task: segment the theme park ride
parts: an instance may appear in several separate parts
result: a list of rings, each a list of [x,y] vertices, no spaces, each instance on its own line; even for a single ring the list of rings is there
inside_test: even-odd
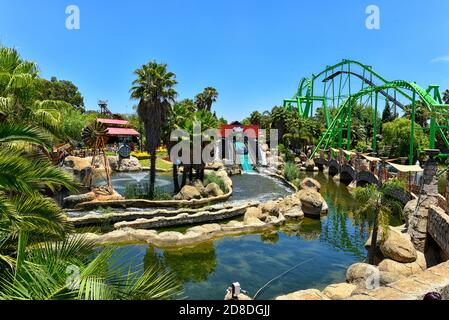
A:
[[[306,118],[312,117],[317,106],[321,107],[326,123],[326,129],[311,156],[311,160],[320,149],[326,149],[330,147],[351,149],[351,121],[352,109],[356,103],[372,107],[374,111],[372,148],[374,152],[378,151],[377,139],[378,135],[378,111],[381,101],[391,103],[396,113],[397,107],[404,112],[407,106],[411,113],[410,148],[409,163],[413,164],[415,122],[416,115],[419,110],[417,106],[418,102],[428,110],[430,119],[428,131],[430,144],[429,149],[435,149],[436,135],[440,136],[446,147],[449,151],[449,141],[447,137],[449,126],[449,105],[444,104],[438,86],[430,85],[426,90],[413,82],[402,80],[389,81],[378,74],[369,66],[353,60],[344,60],[339,63],[325,68],[322,72],[302,79],[297,92],[293,98],[284,100],[284,107],[292,110],[296,108],[301,117]],[[441,157],[449,157],[449,154],[440,154]]]

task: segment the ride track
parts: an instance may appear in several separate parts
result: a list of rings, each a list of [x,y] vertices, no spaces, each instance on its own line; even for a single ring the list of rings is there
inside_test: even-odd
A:
[[[314,103],[319,102],[323,112],[326,124],[326,128],[310,158],[311,160],[321,148],[326,149],[330,147],[343,148],[345,144],[347,150],[351,150],[351,118],[354,105],[359,101],[363,105],[368,105],[374,108],[373,119],[373,139],[372,148],[374,152],[378,151],[377,145],[378,117],[379,100],[393,103],[395,114],[397,107],[405,112],[406,106],[410,106],[411,110],[410,150],[409,159],[410,164],[414,164],[415,126],[416,115],[419,111],[417,107],[418,100],[428,110],[430,118],[429,130],[429,149],[435,149],[436,136],[439,135],[449,151],[449,141],[447,137],[449,130],[449,105],[444,104],[439,89],[438,85],[430,85],[426,90],[415,83],[402,80],[388,81],[373,70],[372,67],[353,60],[344,60],[340,63],[327,67],[317,75],[313,74],[311,78],[303,78],[300,82],[298,90],[293,99],[285,99],[283,106],[290,110],[297,109],[301,117],[308,118],[314,116]],[[318,89],[322,89],[322,95],[317,95]],[[441,157],[449,157],[449,154],[440,154]],[[335,114],[331,113],[331,108],[336,110]],[[346,140],[342,137],[346,134]]]

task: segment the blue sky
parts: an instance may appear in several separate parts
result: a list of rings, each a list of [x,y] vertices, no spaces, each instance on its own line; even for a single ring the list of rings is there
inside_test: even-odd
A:
[[[152,59],[168,63],[170,69],[177,74],[179,99],[192,97],[206,86],[215,86],[221,95],[214,109],[230,121],[243,118],[252,111],[270,109],[293,95],[301,77],[321,71],[324,66],[336,63],[344,58],[359,60],[370,65],[387,79],[403,79],[417,82],[424,87],[431,83],[449,89],[449,0],[323,0],[319,1],[269,0],[130,0],[126,1],[86,0],[0,0],[0,44],[18,47],[23,57],[38,62],[43,76],[72,80],[79,88],[89,109],[96,108],[96,99],[108,99],[112,110],[121,113],[131,112],[134,102],[129,99],[129,88],[133,78],[132,71]],[[380,8],[381,30],[367,30],[365,8],[372,3]],[[66,7],[73,4],[80,8],[81,30],[65,29]]]

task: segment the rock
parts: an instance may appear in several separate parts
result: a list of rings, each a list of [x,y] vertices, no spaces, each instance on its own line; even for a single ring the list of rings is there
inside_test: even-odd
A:
[[[117,164],[116,171],[125,172],[137,172],[142,170],[142,166],[137,158],[131,156],[130,158],[121,159],[117,156],[113,157],[108,157],[108,158],[111,168],[114,166],[114,162],[118,163]]]
[[[89,193],[67,196],[69,197],[64,198],[63,202],[63,206],[66,208],[74,208],[77,204],[91,201],[95,200],[96,196],[94,192],[89,192]]]
[[[269,202],[262,204],[258,207],[262,210],[262,212],[272,216],[278,217],[279,215],[279,208],[277,203],[273,201],[269,201]]]
[[[412,242],[406,237],[399,233],[390,229],[386,236],[385,240],[380,243],[380,250],[384,256],[398,262],[405,263],[410,263],[416,261],[417,257],[417,253],[414,247]]]
[[[311,178],[304,178],[300,184],[300,188],[304,190],[307,189],[312,189],[318,192],[319,192],[321,188],[321,184],[316,180]]]
[[[382,261],[379,265],[379,270],[382,272],[387,272],[396,274],[404,276],[409,276],[421,272],[427,268],[427,264],[424,256],[421,252],[417,252],[417,258],[415,262],[409,263],[401,263],[390,259],[386,259]]]
[[[389,272],[384,271],[380,271],[380,285],[383,286],[395,282],[404,278],[406,277],[400,274]]]
[[[413,216],[415,212],[416,206],[417,208],[418,201],[417,199],[413,199],[406,204],[403,210],[404,217],[406,224],[407,228],[408,227],[410,220]]]
[[[216,183],[209,183],[204,190],[204,192],[207,196],[208,197],[213,197],[222,196],[224,193]]]
[[[327,203],[325,207],[325,201],[321,194],[314,190],[310,189],[305,189],[307,190],[302,190],[295,194],[295,197],[299,199],[301,203],[301,208],[305,215],[309,215],[315,217],[319,217],[323,211],[327,208]]]
[[[438,198],[433,196],[428,196],[422,195],[421,198],[420,205],[417,211],[415,211],[409,220],[408,228],[407,232],[411,235],[411,239],[414,246],[418,251],[424,252],[427,235],[427,223],[428,213],[430,206],[434,205],[438,205]]]
[[[73,156],[69,156],[64,159],[64,161],[63,165],[70,168],[73,168],[76,174],[80,172],[83,169],[91,166],[91,162],[92,158],[91,157],[85,158],[81,158]]]
[[[309,159],[305,161],[304,166],[306,170],[307,171],[311,172],[315,171],[315,164],[314,160],[311,160]]]
[[[329,298],[333,300],[343,300],[349,298],[352,294],[355,289],[356,289],[356,285],[347,283],[341,283],[339,284],[334,284],[330,285],[323,290],[323,294],[324,294]]]
[[[178,195],[175,196],[175,199],[178,200],[184,200],[201,199],[201,195],[200,193],[194,186],[186,185],[181,190]]]
[[[363,263],[355,263],[349,267],[346,273],[346,278],[347,282],[353,284],[357,284],[365,282],[367,278],[373,275],[374,274],[378,273],[379,270],[374,266],[369,264]]]
[[[265,220],[269,214],[263,213],[261,209],[257,207],[251,207],[247,209],[246,210],[244,217],[245,221],[250,218],[255,218],[261,220]]]
[[[197,187],[198,192],[199,191],[204,188],[203,182],[201,180],[197,179],[195,179],[192,184],[196,189]]]
[[[296,300],[330,300],[329,298],[320,291],[316,289],[310,289],[308,290],[303,290],[292,293],[285,295],[279,296],[274,300],[291,300],[289,301]]]
[[[279,202],[278,207],[279,212],[283,214],[286,218],[295,219],[300,219],[304,217],[304,212],[303,212],[301,207],[302,205],[300,200],[296,197],[292,196],[288,196],[283,199]]]

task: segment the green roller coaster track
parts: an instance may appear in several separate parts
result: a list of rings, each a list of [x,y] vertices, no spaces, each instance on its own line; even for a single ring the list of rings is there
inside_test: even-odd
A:
[[[449,151],[449,141],[447,137],[449,130],[449,105],[444,104],[439,89],[438,85],[430,85],[426,91],[415,83],[401,80],[389,81],[373,71],[372,67],[353,60],[344,60],[339,63],[328,67],[317,75],[313,74],[311,78],[303,78],[300,82],[297,92],[293,98],[284,100],[284,107],[292,110],[296,108],[301,117],[308,118],[314,116],[314,107],[317,102],[322,109],[326,124],[326,129],[312,154],[311,159],[322,148],[334,147],[351,149],[351,117],[353,105],[358,101],[362,104],[370,105],[374,110],[374,122],[372,148],[374,152],[378,151],[377,139],[379,99],[393,103],[396,113],[396,108],[405,109],[404,100],[411,108],[410,152],[409,157],[410,164],[414,163],[414,153],[415,121],[417,109],[417,103],[420,99],[429,112],[430,117],[429,132],[429,149],[435,149],[437,135],[439,135]],[[336,115],[331,115],[330,107],[337,109]],[[342,137],[346,132],[346,144]],[[448,157],[449,153],[439,155]]]

